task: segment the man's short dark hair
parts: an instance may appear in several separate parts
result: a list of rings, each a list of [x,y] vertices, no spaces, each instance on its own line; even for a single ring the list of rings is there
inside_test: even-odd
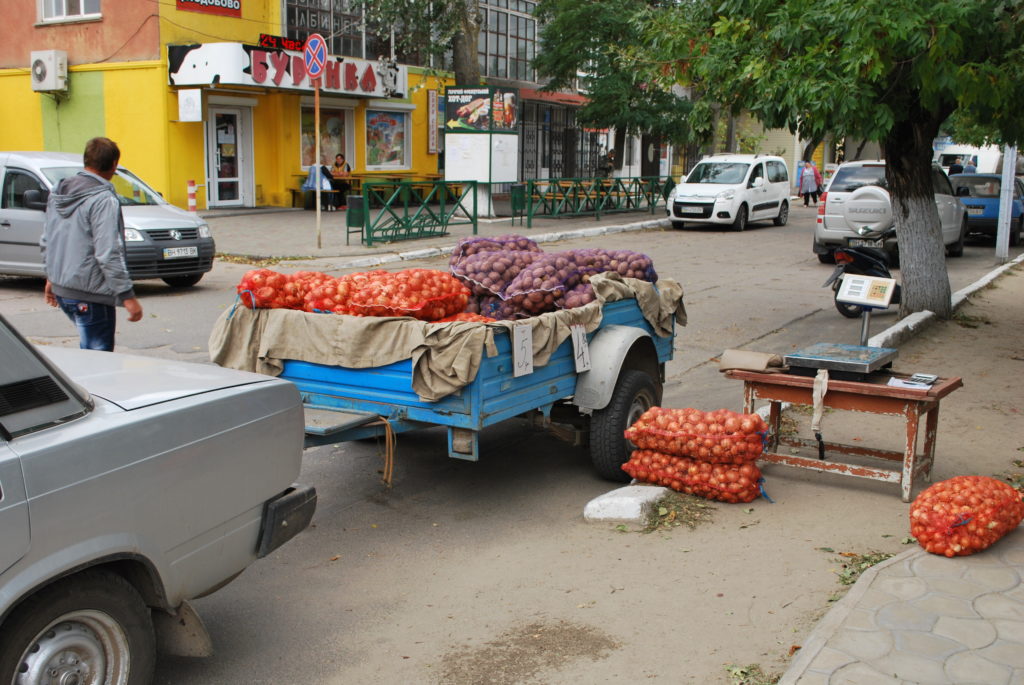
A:
[[[87,142],[83,158],[84,166],[101,172],[112,171],[116,166],[120,157],[120,151],[116,143],[107,137],[95,137]]]

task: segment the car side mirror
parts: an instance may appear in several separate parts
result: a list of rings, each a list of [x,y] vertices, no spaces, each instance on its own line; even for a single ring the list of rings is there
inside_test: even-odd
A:
[[[970,188],[962,186],[958,186],[956,189],[956,197],[965,197],[970,196]]]
[[[763,177],[758,177],[754,179],[751,184],[751,187],[756,188],[762,187],[765,185],[765,181]]]
[[[47,206],[49,194],[48,190],[31,189],[24,191],[22,198],[23,207],[27,209],[36,210],[45,210]]]

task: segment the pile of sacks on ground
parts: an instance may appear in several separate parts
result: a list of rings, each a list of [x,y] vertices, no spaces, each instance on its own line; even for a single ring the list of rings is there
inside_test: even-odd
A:
[[[741,414],[724,409],[708,412],[690,408],[680,410],[652,406],[624,434],[637,448],[622,467],[625,472],[638,481],[660,485],[681,492],[723,502],[738,503],[750,502],[761,494],[761,473],[755,462],[763,452],[767,426],[761,417],[755,414]]]

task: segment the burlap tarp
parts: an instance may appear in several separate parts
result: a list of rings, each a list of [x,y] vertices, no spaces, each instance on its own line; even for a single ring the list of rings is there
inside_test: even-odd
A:
[[[671,335],[673,319],[681,325],[687,324],[681,285],[672,279],[662,278],[657,286],[609,272],[592,277],[596,301],[583,307],[544,314],[516,322],[504,321],[487,324],[464,322],[437,324],[404,317],[395,318],[316,314],[284,309],[249,309],[239,303],[219,316],[209,338],[210,359],[218,365],[275,376],[281,374],[285,360],[299,360],[319,364],[352,368],[380,367],[411,357],[413,370],[412,389],[425,401],[436,401],[461,389],[476,377],[485,349],[489,357],[497,354],[493,335],[504,327],[511,336],[512,325],[529,323],[532,328],[534,366],[544,366],[554,351],[570,334],[570,325],[583,323],[588,333],[600,327],[603,303],[635,297],[646,320],[660,337]]]

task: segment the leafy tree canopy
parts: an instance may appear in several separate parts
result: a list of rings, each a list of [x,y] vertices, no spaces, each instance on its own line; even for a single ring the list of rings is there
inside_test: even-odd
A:
[[[629,133],[648,133],[683,144],[690,138],[687,116],[692,106],[690,102],[675,95],[668,89],[648,82],[649,78],[618,62],[618,52],[626,45],[637,46],[640,38],[636,30],[637,14],[649,6],[657,6],[662,3],[623,3],[619,0],[540,0],[535,15],[541,24],[538,53],[533,63],[539,75],[548,79],[546,90],[574,89],[577,80],[589,99],[576,116],[586,126],[612,126]]]

